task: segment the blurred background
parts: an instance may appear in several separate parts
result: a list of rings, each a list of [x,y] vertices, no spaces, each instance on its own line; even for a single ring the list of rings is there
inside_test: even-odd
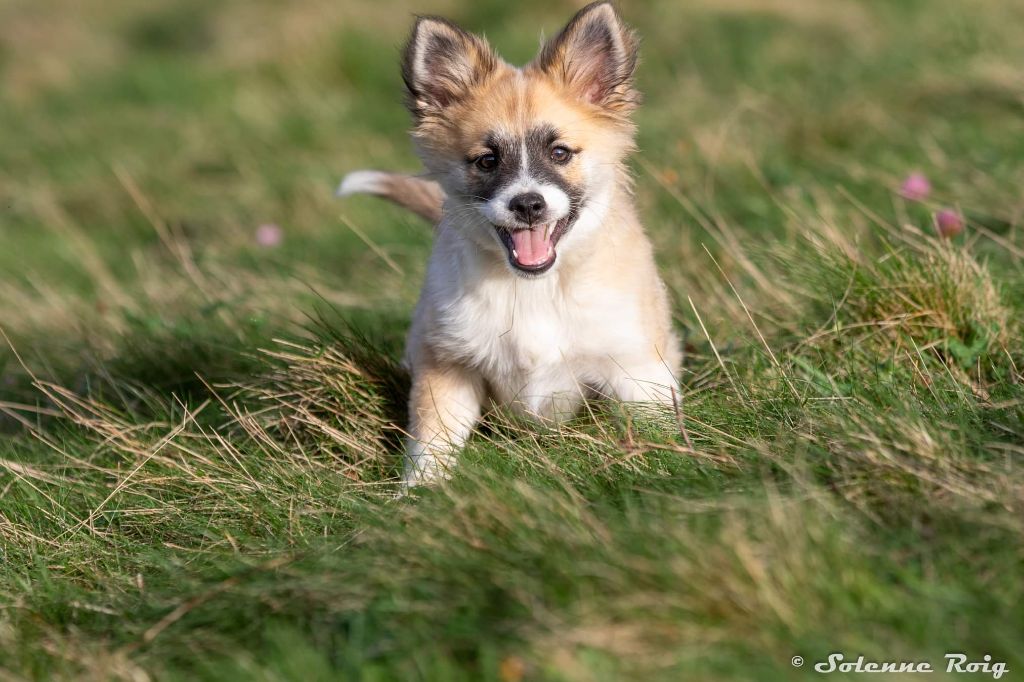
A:
[[[1020,322],[1024,317],[1024,3],[1012,0],[621,0],[620,12],[642,35],[636,194],[686,344],[681,409],[666,425],[623,420],[607,405],[556,432],[507,424],[497,415],[469,444],[452,487],[399,504],[393,499],[407,378],[396,366],[433,237],[423,221],[368,197],[333,198],[340,177],[360,167],[416,171],[397,60],[415,13],[442,14],[487,37],[510,62],[524,63],[583,3],[564,0],[0,0],[0,678],[486,680],[792,680],[795,653],[812,662],[835,650],[879,660],[941,660],[944,652],[990,653],[1021,669],[1024,409]]]
[[[369,2],[354,0],[6,0],[0,8],[0,316],[8,333],[41,347],[80,336],[102,354],[114,351],[104,333],[87,334],[93,325],[127,334],[139,326],[172,334],[192,316],[200,299],[223,324],[240,309],[253,325],[301,317],[302,302],[321,296],[348,308],[410,307],[430,242],[430,231],[406,215],[365,198],[337,202],[331,192],[345,171],[366,167],[415,170],[397,60],[414,13],[439,13],[486,35],[508,60],[522,64],[533,57],[542,35],[553,35],[582,3],[565,1]],[[891,194],[911,171],[927,170],[936,198],[975,211],[998,227],[1018,216],[1024,137],[1021,121],[1024,6],[1012,0],[716,0],[625,2],[619,8],[644,38],[639,81],[647,101],[639,113],[638,196],[664,263],[690,260],[705,237],[693,210],[731,224],[754,245],[786,231],[794,209],[833,203],[838,185],[862,201],[891,205]],[[680,273],[670,284],[700,287]],[[692,210],[681,210],[676,193],[684,194]]]

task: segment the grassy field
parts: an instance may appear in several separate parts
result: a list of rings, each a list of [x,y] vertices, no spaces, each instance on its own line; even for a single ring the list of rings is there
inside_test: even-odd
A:
[[[1024,6],[1016,0],[716,0],[622,2],[623,14],[644,36],[636,193],[687,343],[679,412],[640,421],[600,403],[559,431],[545,431],[493,413],[472,440],[449,487],[395,499],[406,378],[397,363],[432,239],[428,225],[371,199],[335,200],[331,192],[344,171],[366,167],[414,170],[396,58],[414,12],[442,13],[487,36],[511,61],[524,63],[576,8],[571,2],[294,0],[7,0],[0,13],[0,678],[350,680],[819,680],[811,665],[836,651],[877,660],[929,660],[942,671],[947,651],[1006,662],[1011,680],[1024,676],[1024,347]],[[944,209],[966,224],[962,235],[941,239],[933,216]],[[930,180],[928,196],[901,197],[901,183],[916,171]],[[935,679],[992,679],[937,673]]]

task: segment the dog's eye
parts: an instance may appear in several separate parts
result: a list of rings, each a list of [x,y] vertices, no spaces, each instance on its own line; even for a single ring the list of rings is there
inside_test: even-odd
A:
[[[567,163],[572,158],[572,152],[567,148],[563,146],[557,146],[551,149],[550,156],[551,160],[559,164]]]
[[[489,171],[497,167],[498,163],[498,159],[496,155],[492,153],[486,153],[477,158],[475,162],[476,166],[482,170]]]

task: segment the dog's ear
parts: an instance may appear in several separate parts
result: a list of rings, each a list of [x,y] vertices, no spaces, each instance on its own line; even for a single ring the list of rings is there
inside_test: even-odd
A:
[[[500,60],[484,39],[469,33],[447,20],[434,17],[418,17],[404,51],[402,73],[407,89],[409,110],[418,118],[422,118],[425,114],[438,111],[466,97],[472,89],[498,68]]]
[[[637,39],[633,31],[623,23],[613,5],[605,0],[585,6],[574,16],[560,34],[544,45],[535,63],[542,71],[574,92],[580,99],[620,115],[627,115],[639,104],[640,96],[634,88],[633,79],[638,57]]]

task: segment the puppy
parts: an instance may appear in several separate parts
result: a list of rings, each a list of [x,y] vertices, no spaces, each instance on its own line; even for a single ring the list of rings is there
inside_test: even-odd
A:
[[[650,243],[637,219],[625,157],[634,149],[633,112],[640,100],[634,85],[638,41],[610,3],[596,2],[579,11],[527,66],[518,69],[504,62],[484,40],[441,18],[419,17],[404,53],[403,70],[417,151],[432,179],[361,170],[345,177],[338,194],[371,193],[390,199],[437,223],[435,243],[409,335],[405,360],[412,374],[405,484],[411,486],[444,477],[489,400],[543,421],[556,422],[573,416],[588,396],[603,396],[626,402],[672,403],[681,358],[665,288],[657,272]]]

